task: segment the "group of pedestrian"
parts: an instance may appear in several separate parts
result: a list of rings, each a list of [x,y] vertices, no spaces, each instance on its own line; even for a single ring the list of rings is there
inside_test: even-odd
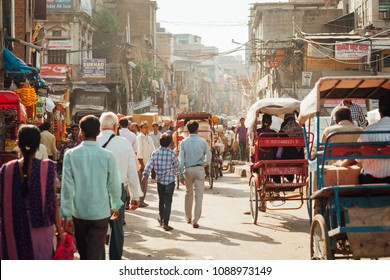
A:
[[[56,234],[61,240],[65,240],[65,232],[74,235],[80,259],[105,259],[105,245],[107,233],[110,233],[109,242],[109,259],[122,259],[124,239],[125,210],[126,204],[130,210],[148,206],[145,201],[148,184],[148,178],[152,171],[156,174],[159,203],[158,221],[164,230],[169,231],[173,229],[169,223],[176,178],[179,174],[181,183],[186,184],[185,214],[186,220],[198,229],[201,212],[205,177],[204,166],[210,163],[211,154],[207,141],[197,135],[199,125],[196,121],[188,124],[190,136],[181,142],[179,156],[172,148],[172,133],[159,133],[157,124],[152,123],[153,131],[149,134],[147,122],[141,123],[138,135],[130,131],[131,125],[120,119],[112,112],[102,113],[100,119],[92,115],[85,116],[80,120],[79,125],[73,125],[68,139],[62,146],[59,152],[62,164],[61,193],[61,207],[57,204],[56,191],[57,170],[55,158],[57,150],[53,149],[49,159],[41,159],[35,158],[43,138],[50,139],[47,125],[40,131],[36,126],[24,125],[19,129],[18,144],[21,156],[19,160],[11,161],[1,167],[0,178],[2,199],[1,222],[2,239],[1,259],[52,259],[54,252],[53,239]],[[192,208],[195,192],[195,212],[192,216]]]

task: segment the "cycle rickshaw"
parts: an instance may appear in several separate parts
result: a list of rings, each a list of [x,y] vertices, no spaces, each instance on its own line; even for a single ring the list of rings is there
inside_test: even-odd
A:
[[[390,94],[390,77],[370,76],[366,77],[324,77],[318,80],[314,88],[301,102],[299,119],[300,123],[307,123],[313,118],[317,118],[315,158],[311,161],[310,182],[313,192],[310,197],[310,259],[373,258],[390,257],[390,184],[383,183],[377,184],[359,184],[358,176],[360,172],[359,168],[357,175],[353,175],[353,169],[360,167],[350,167],[344,168],[325,165],[329,161],[349,159],[359,160],[374,159],[390,159],[390,141],[385,140],[374,142],[337,142],[333,139],[343,133],[337,132],[329,135],[323,143],[319,134],[320,102],[329,99],[378,99],[381,95]],[[390,131],[376,131],[368,132],[362,131],[358,136],[373,134],[382,134],[384,139],[390,139],[384,136],[390,134]]]
[[[213,187],[213,181],[218,178],[219,172],[217,172],[219,169],[219,161],[216,155],[216,151],[214,148],[214,141],[213,124],[212,115],[208,113],[200,112],[195,112],[191,113],[187,113],[179,114],[176,119],[176,138],[177,152],[179,155],[180,141],[189,135],[189,133],[184,123],[188,121],[195,120],[199,122],[198,135],[206,140],[210,147],[212,155],[210,166],[205,166],[206,174],[208,178],[210,189]],[[176,187],[179,188],[179,182]]]
[[[304,149],[306,148],[305,138],[303,136],[304,130],[300,127],[300,131],[292,135],[288,135],[285,133],[262,133],[258,135],[257,130],[258,117],[262,114],[266,113],[272,115],[281,115],[290,114],[299,111],[300,101],[290,98],[271,98],[260,100],[253,104],[248,112],[245,126],[247,127],[251,145],[251,175],[249,180],[250,192],[250,209],[254,225],[258,219],[259,211],[265,212],[267,210],[282,210],[299,209],[306,201],[308,205],[308,189],[307,179],[308,173],[308,161],[306,158],[274,159],[264,159],[259,156],[260,151],[276,149],[280,147],[286,148],[293,147]],[[284,205],[288,201],[294,201],[299,203],[293,207]],[[279,181],[271,179],[276,177],[275,176],[279,177]],[[294,179],[286,179],[291,176]]]

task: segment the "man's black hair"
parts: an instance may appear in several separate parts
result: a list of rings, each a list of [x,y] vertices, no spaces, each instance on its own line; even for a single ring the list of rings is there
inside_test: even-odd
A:
[[[128,123],[128,119],[122,119],[119,121],[119,125],[122,127],[120,128],[124,128],[128,127],[129,121]]]
[[[95,138],[99,135],[100,131],[100,124],[99,120],[96,116],[92,115],[87,115],[82,118],[79,123],[80,124],[80,128],[83,132],[85,137],[88,138]]]
[[[379,111],[382,117],[390,117],[390,94],[384,94],[380,97],[379,102]]]
[[[188,121],[187,127],[190,134],[191,134],[195,133],[198,129],[199,127],[199,123],[195,121],[190,121],[189,123]]]
[[[161,146],[164,147],[168,147],[172,142],[172,136],[170,134],[166,133],[165,133],[160,136],[160,140],[159,141]]]

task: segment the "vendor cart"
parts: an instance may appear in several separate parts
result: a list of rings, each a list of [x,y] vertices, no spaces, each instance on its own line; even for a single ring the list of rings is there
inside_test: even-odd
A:
[[[20,103],[20,99],[19,95],[12,91],[0,91],[0,153],[12,153],[16,146],[17,132],[20,124],[26,122],[27,118],[24,106]]]

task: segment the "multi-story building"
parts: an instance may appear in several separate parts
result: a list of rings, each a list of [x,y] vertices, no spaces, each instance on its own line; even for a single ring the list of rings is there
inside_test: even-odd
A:
[[[316,33],[320,32],[329,33],[335,32],[335,27],[327,24],[329,21],[342,15],[342,10],[333,8],[325,9],[325,3],[322,1],[298,1],[300,2],[254,4],[251,9],[251,19],[249,23],[250,37],[249,45],[253,48],[250,57],[250,63],[256,65],[252,69],[250,76],[252,84],[257,84],[256,92],[257,97],[276,97],[289,96],[297,98],[301,98],[303,93],[298,85],[303,70],[302,59],[303,54],[302,49],[304,43],[295,40],[296,33]]]
[[[390,7],[385,0],[349,0],[345,1],[333,0],[335,1],[319,2],[311,1],[268,4],[254,4],[251,10],[252,17],[250,22],[251,30],[250,37],[252,46],[251,63],[256,66],[251,73],[251,80],[258,83],[256,92],[262,96],[289,96],[301,99],[313,87],[315,82],[322,76],[340,76],[385,74],[390,68],[390,41],[388,29],[390,22],[386,17]]]

